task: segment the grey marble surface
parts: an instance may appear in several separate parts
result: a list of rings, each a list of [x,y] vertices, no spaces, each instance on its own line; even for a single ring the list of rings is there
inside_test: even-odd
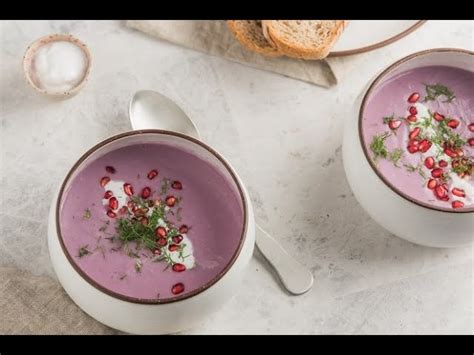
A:
[[[446,250],[420,247],[395,237],[376,224],[361,208],[353,196],[345,179],[341,158],[342,124],[356,96],[371,77],[386,65],[412,52],[432,47],[458,47],[474,50],[474,21],[429,21],[416,32],[394,44],[374,52],[350,71],[337,87],[326,89],[195,52],[153,39],[129,29],[120,21],[1,21],[0,26],[0,179],[1,183],[0,236],[0,265],[13,265],[34,273],[54,276],[47,249],[47,216],[52,193],[74,161],[93,144],[106,137],[129,129],[127,103],[133,93],[140,89],[156,89],[175,99],[196,122],[204,138],[230,160],[249,189],[256,213],[262,224],[292,254],[312,270],[315,280],[314,288],[303,296],[291,297],[282,290],[258,253],[252,260],[241,288],[236,296],[200,326],[186,333],[289,333],[293,334],[442,333],[473,333],[473,247]],[[79,95],[67,101],[52,101],[40,96],[26,85],[20,62],[26,47],[37,37],[55,32],[71,33],[86,42],[92,51],[93,65],[90,81]]]

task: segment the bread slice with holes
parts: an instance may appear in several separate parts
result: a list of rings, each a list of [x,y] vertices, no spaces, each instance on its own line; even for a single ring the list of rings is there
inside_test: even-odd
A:
[[[308,59],[323,59],[328,55],[333,45],[338,39],[346,26],[348,21],[340,20],[262,20],[262,31],[265,38],[278,52],[293,58]]]
[[[259,20],[228,20],[227,24],[230,29],[238,41],[245,47],[250,50],[269,57],[276,57],[282,55],[278,50],[267,41],[263,35],[261,21]]]

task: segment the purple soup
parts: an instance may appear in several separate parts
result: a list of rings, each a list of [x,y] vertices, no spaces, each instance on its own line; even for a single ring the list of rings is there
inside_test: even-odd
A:
[[[162,300],[192,293],[216,279],[231,261],[239,247],[244,229],[244,217],[243,202],[234,181],[224,176],[216,167],[187,151],[167,144],[144,143],[131,145],[114,150],[89,163],[76,175],[63,196],[60,214],[60,227],[64,245],[76,267],[94,284],[112,294],[140,300]]]
[[[361,128],[363,144],[373,166],[388,184],[405,197],[419,204],[434,208],[461,211],[474,208],[474,73],[456,68],[444,66],[428,66],[402,72],[378,84],[367,99],[362,115]]]

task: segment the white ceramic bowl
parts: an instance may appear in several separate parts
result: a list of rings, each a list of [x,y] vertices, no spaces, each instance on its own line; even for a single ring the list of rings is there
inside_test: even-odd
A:
[[[71,35],[61,34],[52,34],[39,38],[29,45],[23,57],[23,69],[25,77],[29,85],[35,89],[38,92],[47,96],[57,98],[69,98],[74,96],[84,87],[88,80],[92,65],[91,53],[86,45],[81,41]],[[49,91],[41,87],[40,86],[35,77],[33,67],[33,60],[38,49],[45,45],[57,41],[65,41],[70,42],[82,49],[86,57],[87,63],[87,67],[83,77],[79,83],[73,88],[67,91],[55,92]]]
[[[141,130],[116,135],[98,144],[85,153],[72,168],[66,177],[53,201],[49,217],[48,242],[50,254],[54,269],[61,284],[72,299],[87,313],[102,323],[125,332],[137,334],[158,334],[178,332],[195,326],[217,310],[239,290],[246,267],[253,253],[255,238],[255,225],[253,211],[248,194],[237,174],[224,158],[207,145],[193,138],[173,132],[160,130]],[[87,278],[73,262],[62,245],[59,230],[59,213],[61,205],[61,195],[81,166],[112,150],[135,143],[147,143],[145,142],[170,143],[178,147],[182,147],[211,163],[230,179],[232,179],[237,193],[241,196],[244,210],[244,222],[241,240],[233,258],[220,274],[210,282],[194,292],[170,299],[151,301],[130,300],[123,296],[113,294]]]
[[[444,210],[419,204],[405,197],[381,178],[369,162],[362,145],[359,123],[362,117],[365,100],[377,86],[381,82],[401,72],[415,68],[433,65],[441,65],[459,68],[474,72],[474,52],[458,49],[432,49],[412,54],[396,62],[381,72],[363,91],[355,103],[352,114],[348,115],[345,124],[343,143],[343,162],[348,182],[357,200],[372,218],[383,227],[397,236],[421,245],[436,247],[454,247],[466,245],[472,242],[474,235],[474,209],[464,210]]]

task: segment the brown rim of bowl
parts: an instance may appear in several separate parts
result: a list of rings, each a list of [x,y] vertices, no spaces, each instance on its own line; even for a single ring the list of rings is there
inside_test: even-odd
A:
[[[77,38],[69,34],[52,34],[41,37],[33,41],[27,48],[23,56],[22,63],[23,71],[26,79],[29,85],[42,94],[55,97],[71,97],[78,93],[83,88],[87,82],[89,77],[92,65],[92,61],[91,54],[86,44]],[[30,68],[27,64],[32,62],[34,55],[38,48],[48,43],[57,41],[67,41],[73,43],[82,49],[87,59],[87,68],[81,81],[74,87],[71,90],[62,92],[51,92],[45,89],[40,88],[31,77]]]
[[[359,140],[366,159],[373,170],[380,179],[393,191],[405,199],[422,207],[441,212],[456,213],[467,213],[474,212],[474,207],[463,209],[457,209],[438,207],[417,200],[392,185],[379,171],[372,160],[363,139],[363,113],[366,107],[367,100],[375,86],[384,79],[385,76],[400,65],[417,57],[427,55],[436,52],[447,52],[468,54],[469,55],[474,56],[474,52],[468,50],[456,48],[434,48],[413,53],[397,61],[382,71],[370,85],[364,95],[359,111],[358,124]]]
[[[389,38],[379,42],[363,47],[348,50],[331,52],[327,57],[331,57],[348,56],[371,51],[388,45],[401,39],[417,29],[424,24],[428,20],[418,20],[418,21],[403,31]]]
[[[69,262],[79,275],[98,290],[115,298],[125,301],[142,304],[165,304],[180,301],[197,295],[211,287],[221,279],[231,268],[240,254],[246,239],[247,231],[248,214],[245,196],[241,185],[234,171],[221,155],[204,143],[192,137],[179,133],[170,131],[154,129],[145,129],[125,132],[108,138],[95,145],[82,155],[69,171],[61,185],[56,203],[56,210],[55,214],[57,234],[61,247]],[[145,299],[126,296],[110,290],[104,287],[95,281],[84,272],[77,264],[65,246],[60,225],[60,207],[64,190],[72,175],[83,162],[94,152],[112,142],[116,141],[125,137],[150,133],[154,134],[174,136],[198,145],[205,149],[217,158],[230,174],[238,189],[241,199],[244,213],[243,224],[239,244],[230,260],[224,268],[210,281],[191,292],[179,296],[163,299]]]

